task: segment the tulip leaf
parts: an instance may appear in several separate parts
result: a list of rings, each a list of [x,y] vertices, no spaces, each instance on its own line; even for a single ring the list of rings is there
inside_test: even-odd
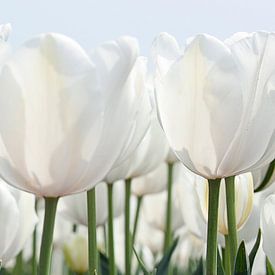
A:
[[[270,163],[264,178],[263,180],[260,184],[254,191],[254,192],[258,192],[263,190],[264,189],[270,184],[270,180],[274,172],[275,168],[275,159]]]
[[[237,254],[236,260],[235,262],[234,275],[250,275],[250,271],[249,260],[247,255],[244,241],[242,241],[239,247]]]
[[[273,267],[268,258],[267,256],[266,259],[266,275],[275,275],[275,272]]]
[[[179,239],[180,238],[176,238],[171,246],[167,251],[163,257],[157,265],[155,266],[156,272],[155,274],[158,275],[164,275],[168,274],[168,270],[170,261],[173,253],[178,243]]]
[[[220,254],[219,249],[217,249],[217,275],[224,275],[225,273],[223,266],[222,261]]]
[[[147,269],[143,261],[139,256],[135,248],[133,246],[133,250],[136,257],[138,261],[139,265],[140,266],[142,270],[145,275],[149,275],[150,273]]]
[[[253,247],[249,255],[250,269],[252,270],[253,265],[257,252],[258,251],[261,240],[261,230],[259,229],[258,233],[257,238]]]

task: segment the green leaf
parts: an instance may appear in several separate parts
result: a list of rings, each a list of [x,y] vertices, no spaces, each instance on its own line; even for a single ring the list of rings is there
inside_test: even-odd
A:
[[[263,180],[259,186],[254,190],[254,192],[258,192],[263,190],[264,189],[270,184],[270,180],[274,172],[275,168],[275,158],[270,164]]]
[[[250,268],[252,271],[253,264],[258,250],[261,240],[261,230],[259,229],[258,233],[257,238],[253,247],[249,255]]]
[[[171,246],[160,261],[155,267],[156,271],[155,275],[164,275],[168,274],[168,271],[170,260],[175,249],[178,243],[179,239],[180,238],[176,238]]]
[[[219,251],[219,249],[217,249],[217,275],[225,275],[225,272],[223,266],[221,257]]]
[[[203,270],[203,259],[201,258],[198,265],[196,270],[195,271],[192,275],[202,275],[204,273]]]
[[[248,257],[247,255],[244,241],[242,241],[239,247],[237,254],[236,260],[235,262],[234,275],[250,275],[250,269]]]
[[[268,258],[267,256],[266,259],[266,275],[275,275],[275,272],[273,267]]]
[[[133,246],[133,250],[135,255],[142,270],[145,275],[149,275],[150,273],[147,269],[144,263],[140,257],[139,256],[135,248]]]

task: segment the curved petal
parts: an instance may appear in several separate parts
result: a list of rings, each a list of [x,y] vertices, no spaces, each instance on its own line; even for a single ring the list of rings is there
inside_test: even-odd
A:
[[[242,96],[238,69],[228,48],[220,41],[208,35],[199,35],[188,45],[183,56],[172,65],[165,77],[156,83],[156,94],[161,122],[171,147],[175,150],[177,155],[189,169],[208,178],[216,178],[218,165],[223,157],[239,125],[239,119],[242,109]]]
[[[10,183],[30,192],[45,196],[58,196],[63,195],[71,184],[77,182],[82,174],[87,170],[87,164],[94,152],[99,141],[99,134],[102,128],[103,98],[97,88],[95,68],[82,48],[75,42],[67,37],[57,34],[43,34],[28,41],[12,56],[4,67],[0,77],[0,102],[2,113],[0,121],[0,134],[6,151],[3,157],[3,165],[0,165],[1,175]],[[14,169],[18,175],[14,176]],[[18,182],[19,177],[23,180]]]

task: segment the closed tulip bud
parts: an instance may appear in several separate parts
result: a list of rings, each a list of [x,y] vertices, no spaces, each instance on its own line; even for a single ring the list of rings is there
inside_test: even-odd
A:
[[[157,37],[153,45],[153,55],[157,66],[155,82],[157,103],[160,121],[170,145],[182,163],[193,172],[208,179],[223,178],[244,173],[268,164],[275,158],[275,141],[274,137],[275,121],[275,102],[274,98],[275,60],[275,33],[261,32],[247,34],[237,34],[225,41],[221,41],[211,35],[201,34],[196,36],[189,40],[184,50],[180,48],[175,38],[165,33]]]
[[[73,233],[65,243],[63,249],[65,260],[67,264],[70,269],[71,270],[77,273],[85,273],[88,269],[88,240],[86,235],[78,233]]]
[[[247,173],[235,177],[235,198],[236,220],[236,224],[237,230],[240,230],[247,220],[248,219],[253,208],[253,198],[254,194],[253,183],[253,179],[251,173]],[[219,205],[218,212],[218,232],[224,235],[228,235],[227,213],[226,198],[225,183],[222,179],[221,185]],[[196,187],[200,201],[201,209],[205,219],[207,222],[208,204],[208,186],[206,180],[204,184],[197,184]]]
[[[179,200],[182,203],[180,208],[185,222],[189,230],[201,238],[206,238],[205,232],[208,213],[208,186],[206,180],[190,171],[182,165],[177,165],[175,173],[175,182],[177,183]],[[252,211],[253,207],[254,192],[253,187],[253,179],[251,173],[247,173],[235,177],[235,196],[236,222],[237,230],[240,230],[248,219]],[[222,235],[228,235],[226,198],[225,189],[225,183],[222,179],[220,193],[218,217],[218,230]]]

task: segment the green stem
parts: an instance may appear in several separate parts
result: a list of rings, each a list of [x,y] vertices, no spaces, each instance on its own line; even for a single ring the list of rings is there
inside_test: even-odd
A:
[[[45,198],[45,210],[44,219],[43,230],[41,246],[40,250],[39,269],[39,275],[48,275],[50,274],[51,262],[52,251],[52,247],[54,228],[55,219],[58,200],[58,198]]]
[[[32,275],[36,275],[37,273],[37,262],[36,257],[37,251],[36,253],[37,237],[37,230],[36,225],[33,233],[32,242]]]
[[[131,186],[131,179],[127,179],[125,183],[125,273],[126,275],[130,275],[131,273],[131,260],[132,248],[131,241],[130,222],[130,206]]]
[[[165,236],[164,242],[164,246],[163,249],[165,253],[168,250],[172,243],[172,195],[173,175],[173,164],[168,164],[168,174],[167,193],[167,198],[166,217]]]
[[[235,185],[234,181],[235,177],[234,176],[225,178],[226,194],[227,213],[228,229],[228,243],[230,251],[230,256],[231,268],[232,272],[234,270],[235,256],[236,258],[238,244],[237,239],[236,216],[235,201]]]
[[[135,239],[138,226],[138,223],[140,211],[142,202],[143,196],[138,196],[137,199],[137,204],[135,216],[134,225],[132,239],[132,243],[135,244]]]
[[[117,272],[116,271],[115,256],[114,247],[114,238],[113,219],[113,184],[108,184],[107,182],[108,190],[108,246],[109,266],[109,274],[112,275],[116,275]]]
[[[89,275],[93,275],[97,273],[98,261],[97,245],[96,228],[96,202],[95,187],[87,192],[87,203],[88,223],[88,240],[89,260]]]
[[[208,220],[207,241],[207,245],[206,266],[206,274],[209,275],[217,275],[217,240],[218,218],[218,209],[219,201],[220,179],[217,179],[213,180],[208,180],[209,191],[208,198]]]
[[[23,274],[23,255],[22,250],[16,257],[16,263],[12,274],[15,275],[19,275]]]
[[[230,243],[228,235],[226,235],[224,236],[225,240],[224,259],[224,264],[225,274],[227,275],[231,275],[232,273],[231,266],[231,262],[230,247]]]
[[[104,244],[105,252],[105,253],[108,258],[108,241],[107,232],[108,228],[106,227],[108,227],[106,223],[103,225]]]

